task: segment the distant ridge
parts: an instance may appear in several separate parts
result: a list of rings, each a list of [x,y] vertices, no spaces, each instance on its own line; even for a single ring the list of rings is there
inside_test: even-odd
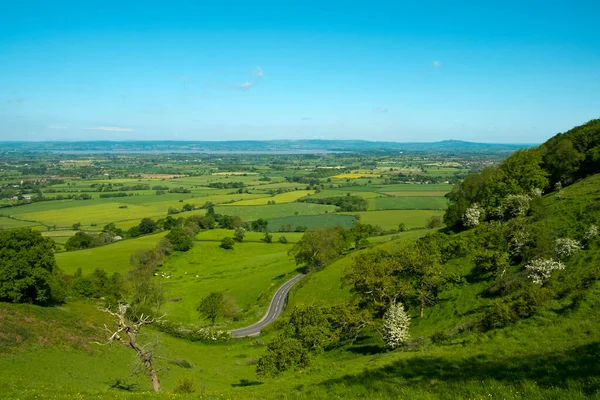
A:
[[[281,151],[314,152],[361,152],[365,151],[386,152],[408,151],[413,152],[449,151],[464,152],[483,152],[487,151],[500,152],[511,152],[518,149],[532,146],[525,144],[502,144],[470,142],[458,140],[446,140],[435,142],[384,142],[360,140],[327,140],[314,139],[310,140],[279,140],[215,141],[55,141],[33,142],[1,142],[2,152],[26,152],[30,151],[39,152],[117,152],[121,153],[132,152],[199,152],[246,152],[265,153]]]

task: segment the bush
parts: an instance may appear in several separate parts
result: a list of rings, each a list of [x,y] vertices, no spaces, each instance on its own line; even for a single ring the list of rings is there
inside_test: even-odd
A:
[[[488,312],[483,317],[480,322],[480,329],[483,331],[487,331],[493,329],[502,328],[511,324],[517,320],[518,318],[512,307],[504,301],[495,301]]]
[[[286,236],[285,235],[281,235],[283,236],[280,236],[278,240],[280,242],[278,243],[287,244],[288,242],[288,240]]]
[[[221,242],[220,247],[227,250],[231,250],[233,249],[235,244],[235,240],[233,238],[229,237],[224,237]]]
[[[189,394],[197,392],[197,388],[192,377],[187,375],[178,378],[176,382],[175,386],[172,393],[179,394]]]

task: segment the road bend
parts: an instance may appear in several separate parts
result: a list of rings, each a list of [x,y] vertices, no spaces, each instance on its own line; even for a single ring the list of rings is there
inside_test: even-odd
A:
[[[291,289],[299,280],[303,278],[305,274],[299,274],[280,287],[275,293],[272,299],[268,310],[261,320],[254,324],[243,328],[232,330],[230,332],[234,338],[240,338],[250,336],[255,336],[259,334],[263,328],[278,318],[285,308],[287,301],[288,294]]]

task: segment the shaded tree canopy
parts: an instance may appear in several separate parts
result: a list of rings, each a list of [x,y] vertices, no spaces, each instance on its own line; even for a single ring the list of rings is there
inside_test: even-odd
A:
[[[0,231],[0,301],[19,303],[47,304],[53,300],[52,286],[56,267],[54,255],[54,243],[51,239],[42,237],[41,233],[27,228],[4,231]]]
[[[309,269],[321,269],[341,255],[345,251],[348,246],[350,237],[341,226],[332,227],[312,228],[306,231],[301,240],[290,250],[290,254],[294,256],[298,265],[304,264]]]

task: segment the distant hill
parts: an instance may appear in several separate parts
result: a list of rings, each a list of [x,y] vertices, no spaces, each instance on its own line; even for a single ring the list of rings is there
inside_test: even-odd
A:
[[[501,144],[479,143],[456,140],[447,140],[436,142],[383,142],[360,140],[271,140],[267,141],[122,141],[87,141],[67,142],[63,141],[51,142],[0,142],[3,152],[104,152],[179,152],[183,153],[192,152],[204,153],[219,152],[240,152],[263,153],[275,152],[306,153],[335,152],[397,152],[401,151],[416,152],[442,152],[461,153],[479,152],[509,153],[521,148],[530,146],[521,144]]]

